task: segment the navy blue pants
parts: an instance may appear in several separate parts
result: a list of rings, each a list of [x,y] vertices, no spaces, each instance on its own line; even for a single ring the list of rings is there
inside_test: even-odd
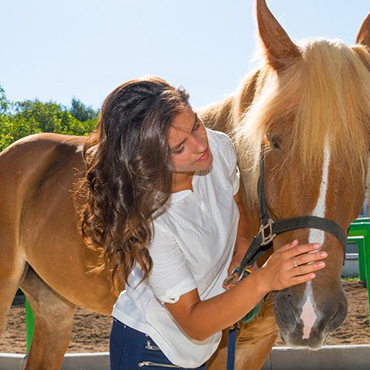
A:
[[[149,336],[141,332],[135,330],[122,323],[114,318],[110,339],[110,366],[111,370],[129,370],[140,369],[161,370],[170,368],[179,369],[185,369],[172,364]],[[205,364],[195,369],[202,370],[206,370],[206,365]]]

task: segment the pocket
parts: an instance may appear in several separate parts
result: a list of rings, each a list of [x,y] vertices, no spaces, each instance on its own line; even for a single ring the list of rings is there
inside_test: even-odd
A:
[[[138,367],[143,369],[150,368],[151,370],[170,369],[168,368],[175,369],[180,369],[180,367],[171,363],[150,336],[146,336],[146,342],[142,356],[142,361],[138,362]]]

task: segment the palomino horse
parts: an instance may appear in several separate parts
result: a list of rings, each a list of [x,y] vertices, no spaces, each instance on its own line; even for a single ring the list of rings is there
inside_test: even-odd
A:
[[[265,64],[246,79],[240,91],[222,101],[201,110],[201,116],[209,127],[229,133],[235,141],[246,194],[245,201],[250,218],[250,238],[258,231],[258,207],[255,191],[259,168],[260,147],[263,142],[266,148],[264,172],[269,212],[274,221],[302,215],[315,215],[335,221],[344,231],[358,214],[364,197],[364,184],[369,146],[370,106],[370,16],[363,24],[357,38],[357,45],[350,48],[339,42],[315,41],[298,46],[294,44],[267,8],[264,0],[257,0],[258,27],[265,52]],[[3,151],[0,157],[0,236],[1,240],[0,281],[0,321],[2,326],[15,293],[19,287],[25,292],[35,315],[35,330],[26,369],[59,369],[71,335],[72,317],[76,305],[109,315],[116,297],[112,292],[109,272],[93,275],[90,270],[99,262],[97,256],[85,247],[77,230],[73,196],[74,184],[85,170],[80,153],[86,138],[47,134],[41,134],[22,139]],[[337,239],[331,234],[315,230],[303,229],[278,236],[274,241],[275,249],[297,237],[301,242],[316,241],[329,253],[326,269],[320,271],[315,281],[276,293],[273,298],[276,321],[283,337],[288,344],[319,348],[328,333],[340,325],[346,315],[346,301],[341,288],[340,276],[344,252]],[[271,304],[266,306],[252,324],[242,326],[237,357],[237,368],[259,369],[273,345],[277,332]],[[209,369],[225,369],[225,337],[219,350],[209,362]]]
[[[265,147],[264,181],[269,213],[274,221],[309,215],[333,220],[344,232],[348,229],[350,222],[359,215],[364,196],[365,180],[370,141],[370,14],[365,20],[358,34],[355,47],[348,47],[339,41],[317,40],[295,45],[268,9],[265,0],[257,0],[257,17],[259,33],[263,46],[265,64],[247,78],[239,91],[220,102],[203,108],[199,113],[205,123],[214,130],[226,131],[234,140],[246,192],[245,203],[250,217],[251,235],[256,235],[259,227],[259,204],[256,190],[260,169],[261,144]],[[340,241],[330,233],[308,228],[279,235],[272,244],[275,250],[297,237],[301,242],[319,242],[329,255],[326,268],[318,273],[316,280],[272,294],[276,321],[281,335],[287,344],[293,346],[304,346],[314,349],[320,348],[328,334],[339,326],[346,316],[347,306],[340,279],[343,260],[343,250]],[[238,357],[239,368],[255,369],[262,366],[261,357],[254,359],[249,341],[251,326],[241,330],[239,348],[245,348]],[[265,329],[269,320],[265,319],[265,323],[255,322],[255,332],[261,324],[263,339],[257,338],[265,350],[274,340],[273,328]],[[215,355],[224,361],[226,356],[224,344]],[[251,362],[244,362],[248,356]],[[242,361],[248,365],[241,366]]]

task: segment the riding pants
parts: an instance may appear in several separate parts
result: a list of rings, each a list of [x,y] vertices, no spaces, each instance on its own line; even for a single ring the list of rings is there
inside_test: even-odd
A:
[[[187,370],[186,368],[182,368],[171,363],[151,338],[147,335],[131,328],[114,318],[110,339],[110,366],[111,370],[123,370],[146,369],[150,370],[177,369]],[[197,370],[206,370],[206,364],[196,368]]]

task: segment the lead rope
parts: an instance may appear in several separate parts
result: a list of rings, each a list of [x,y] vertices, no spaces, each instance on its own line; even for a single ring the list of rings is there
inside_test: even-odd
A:
[[[228,343],[227,366],[227,370],[234,370],[235,366],[235,355],[236,347],[237,331],[240,331],[239,321],[229,329],[228,334]],[[268,293],[249,313],[240,320],[244,323],[246,323],[253,320],[256,315],[258,314],[263,303],[269,295]],[[249,268],[245,268],[242,275],[245,277],[251,274],[253,270]]]
[[[235,359],[236,341],[237,331],[241,330],[240,329],[237,322],[233,327],[234,328],[229,329],[228,336],[228,345],[227,366],[227,370],[234,370],[235,366]]]

